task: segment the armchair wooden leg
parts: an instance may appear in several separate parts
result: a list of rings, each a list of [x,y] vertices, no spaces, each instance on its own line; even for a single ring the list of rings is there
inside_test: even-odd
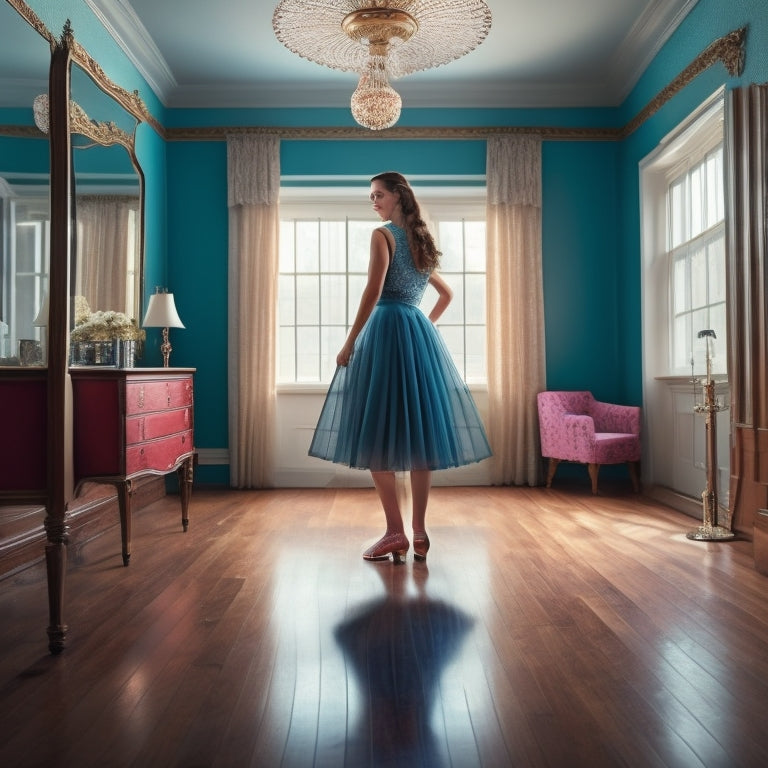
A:
[[[640,474],[639,467],[639,462],[628,462],[629,473],[635,493],[639,493],[640,489],[640,482],[639,478]]]
[[[549,458],[548,470],[547,474],[546,483],[546,487],[551,487],[552,481],[554,477],[556,470],[560,460],[553,458]]]
[[[596,495],[597,493],[598,479],[598,475],[600,466],[599,464],[589,463],[588,468],[589,475],[591,479],[592,493]]]

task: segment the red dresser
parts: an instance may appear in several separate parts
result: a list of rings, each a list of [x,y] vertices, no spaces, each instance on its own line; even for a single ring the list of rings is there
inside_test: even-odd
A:
[[[131,552],[131,482],[137,477],[148,474],[163,475],[173,471],[178,472],[184,532],[188,526],[188,510],[192,481],[194,453],[193,410],[193,369],[171,368],[118,369],[103,367],[71,367],[70,371],[73,395],[73,467],[76,490],[86,481],[111,483],[117,488],[121,522],[123,563],[127,566]]]

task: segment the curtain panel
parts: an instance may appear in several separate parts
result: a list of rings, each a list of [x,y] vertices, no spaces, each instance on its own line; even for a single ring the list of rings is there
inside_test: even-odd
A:
[[[728,95],[726,126],[726,281],[728,316],[728,371],[730,394],[731,440],[731,467],[730,500],[733,528],[751,535],[758,509],[768,507],[768,270],[766,266],[768,241],[768,85],[752,85],[731,90]]]
[[[230,484],[233,488],[266,488],[273,484],[276,392],[275,385],[276,306],[278,273],[279,199],[280,173],[279,138],[243,134],[227,137],[229,230],[228,303],[228,381]]]
[[[92,311],[105,310],[123,311],[127,306],[126,296],[129,266],[129,248],[136,252],[139,234],[138,223],[139,198],[135,196],[109,195],[82,195],[77,198],[76,207],[77,248],[74,293],[85,297]],[[139,266],[134,263],[131,269],[136,270]],[[134,318],[138,323],[142,318]]]
[[[489,438],[494,453],[491,466],[491,482],[495,485],[538,485],[542,479],[536,395],[546,387],[541,231],[541,140],[534,137],[490,137],[487,147],[487,291]]]

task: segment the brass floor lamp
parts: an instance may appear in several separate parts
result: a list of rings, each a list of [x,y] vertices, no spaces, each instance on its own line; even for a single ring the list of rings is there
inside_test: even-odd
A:
[[[733,539],[735,535],[730,529],[719,524],[719,505],[717,481],[717,451],[716,416],[718,412],[726,410],[727,406],[720,404],[715,395],[715,384],[711,372],[711,340],[716,338],[714,330],[703,330],[698,333],[698,338],[705,338],[706,350],[706,378],[703,384],[703,402],[694,404],[694,412],[704,413],[706,417],[705,429],[706,433],[706,487],[702,494],[703,516],[703,524],[686,534],[687,538],[702,541],[712,541]]]

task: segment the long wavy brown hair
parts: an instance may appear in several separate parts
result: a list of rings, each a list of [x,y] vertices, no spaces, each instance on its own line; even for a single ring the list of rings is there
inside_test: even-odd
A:
[[[405,228],[410,248],[416,267],[423,272],[429,272],[438,267],[441,253],[438,249],[425,221],[422,217],[419,204],[411,187],[403,175],[397,172],[384,172],[373,177],[370,182],[381,181],[390,192],[399,195],[400,205],[406,224]]]

